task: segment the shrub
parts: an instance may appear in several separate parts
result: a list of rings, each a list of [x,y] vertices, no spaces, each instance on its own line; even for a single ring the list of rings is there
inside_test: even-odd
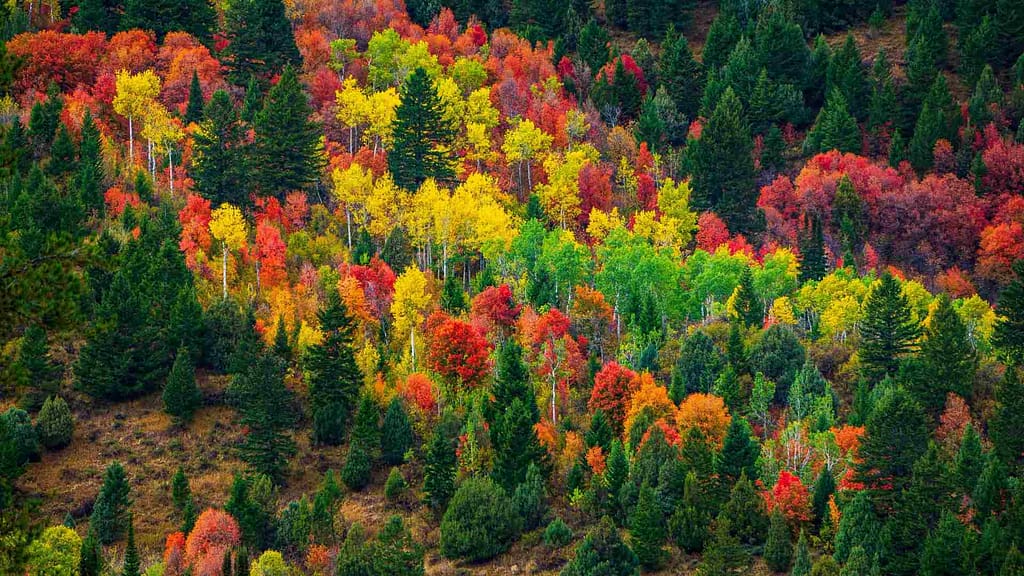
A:
[[[543,540],[546,545],[551,548],[560,548],[566,546],[572,541],[574,534],[570,527],[563,521],[559,518],[556,518],[549,523],[543,534]]]
[[[40,443],[48,449],[57,449],[68,445],[73,437],[74,421],[68,405],[62,397],[47,397],[37,417],[35,429]]]
[[[81,539],[73,529],[63,526],[53,526],[45,529],[39,538],[32,542],[27,549],[27,556],[28,574],[32,574],[60,576],[71,576],[78,573],[82,543]]]
[[[563,570],[560,576],[590,576],[594,574],[606,574],[610,576],[630,576],[638,573],[639,561],[634,553],[622,540],[612,520],[606,515],[589,533],[576,550],[576,554],[572,561]]]
[[[517,514],[523,519],[525,530],[531,530],[540,525],[547,510],[547,506],[544,481],[536,464],[530,463],[525,481],[516,487],[513,497],[513,504]]]
[[[341,473],[341,478],[345,485],[355,491],[360,491],[369,484],[371,472],[371,465],[370,456],[367,450],[363,444],[358,442],[354,442],[350,444],[348,455]]]
[[[280,552],[272,550],[269,550],[262,553],[260,557],[251,566],[250,576],[289,576],[289,569]]]
[[[407,483],[398,467],[393,467],[390,472],[386,481],[384,489],[385,498],[390,502],[394,503],[404,496],[407,488]]]
[[[515,512],[511,501],[503,489],[489,478],[470,478],[461,484],[455,493],[443,517],[440,528],[440,544],[442,556],[453,559],[460,558],[475,562],[488,560],[507,550],[519,533],[523,521]]]
[[[8,433],[13,445],[16,459],[19,464],[38,460],[40,451],[35,430],[32,426],[30,418],[27,412],[19,408],[11,408],[3,413],[0,417],[6,425]]]

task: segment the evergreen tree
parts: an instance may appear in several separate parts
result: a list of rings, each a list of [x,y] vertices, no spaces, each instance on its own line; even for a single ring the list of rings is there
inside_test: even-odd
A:
[[[861,149],[860,131],[855,118],[848,112],[844,96],[838,89],[832,89],[828,94],[825,105],[820,111],[813,127],[809,133],[804,143],[804,152],[808,154],[836,150],[845,153],[858,153]]]
[[[769,567],[775,572],[784,572],[788,570],[793,556],[793,546],[790,539],[790,533],[785,518],[777,507],[770,516],[770,524],[764,554],[764,558]]]
[[[1003,379],[996,385],[995,396],[996,404],[993,416],[989,422],[989,435],[993,443],[995,453],[1008,465],[1017,466],[1024,462],[1024,389],[1016,366],[1011,366],[1006,369]]]
[[[1007,552],[1004,562],[999,572],[999,576],[1021,576],[1024,572],[1024,556],[1018,548],[1017,544],[1011,544],[1010,548]]]
[[[697,392],[706,393],[710,392],[715,381],[721,372],[724,362],[721,354],[715,346],[713,342],[703,331],[697,330],[684,341],[682,345],[679,358],[672,373],[670,388],[670,394],[674,402],[681,402],[687,395]]]
[[[970,494],[974,489],[982,472],[985,462],[980,436],[972,424],[968,423],[964,430],[959,449],[954,460],[955,470],[955,483],[963,494]]]
[[[893,135],[890,144],[888,159],[888,164],[892,167],[898,169],[901,163],[907,160],[907,152],[903,137],[901,132],[898,129]]]
[[[996,322],[992,339],[992,343],[1010,364],[1017,365],[1024,365],[1024,259],[1015,261],[1011,266],[1015,276],[1003,289],[999,296],[997,308],[1000,315]]]
[[[273,490],[270,478],[264,475],[256,475],[252,477],[246,477],[236,472],[231,488],[228,501],[225,505],[225,511],[232,515],[238,523],[244,545],[252,549],[264,549],[269,543],[273,528]],[[238,555],[243,556],[245,551],[240,551]],[[282,532],[288,532],[282,526]]]
[[[884,50],[880,50],[877,55],[872,70],[872,86],[868,112],[867,127],[872,134],[878,135],[883,128],[892,126],[899,118],[899,114],[896,92],[893,83],[890,65]]]
[[[842,568],[839,576],[867,576],[871,574],[871,563],[863,547],[857,546],[851,552],[846,563]]]
[[[230,41],[225,54],[230,72],[229,79],[237,85],[251,78],[270,78],[279,73],[288,65],[295,66],[301,64],[301,56],[295,43],[291,25],[287,18],[283,0],[235,0],[228,5],[224,15],[226,35]],[[303,116],[303,122],[308,118]]]
[[[998,106],[1002,102],[1004,95],[999,85],[991,66],[985,65],[981,72],[975,85],[974,91],[968,103],[968,110],[971,121],[975,126],[981,127],[986,126],[994,119],[993,108]]]
[[[929,535],[924,544],[920,565],[920,575],[925,576],[952,576],[964,574],[967,567],[971,553],[967,544],[967,534],[964,526],[951,512],[945,511],[938,525]]]
[[[455,492],[455,480],[457,461],[455,449],[453,442],[444,426],[437,426],[426,453],[424,468],[424,484],[423,489],[425,503],[436,513],[443,511],[447,506],[449,500]]]
[[[445,279],[441,296],[441,308],[446,312],[452,315],[457,315],[467,310],[468,305],[465,291],[462,288],[460,281],[455,274],[451,274]]]
[[[702,53],[703,65],[708,69],[721,68],[726,62],[742,35],[741,25],[732,13],[726,12],[722,12],[717,16],[708,29],[705,43]]]
[[[728,518],[720,514],[715,523],[713,534],[705,550],[697,572],[698,576],[722,576],[733,573],[738,569],[746,566],[749,561],[749,556],[736,536]]]
[[[119,32],[121,16],[125,4],[125,0],[80,0],[77,4],[78,9],[72,17],[72,21],[76,30],[82,33],[94,30],[104,32],[108,38]]]
[[[708,535],[710,520],[706,505],[703,501],[696,473],[691,471],[687,473],[685,478],[682,498],[677,504],[675,511],[669,521],[669,531],[676,544],[687,553],[695,553],[702,550]]]
[[[661,151],[666,143],[666,128],[660,114],[660,111],[653,97],[646,97],[643,102],[636,126],[636,136],[639,141],[647,144],[649,149],[655,151]]]
[[[1024,9],[1017,3],[1011,0],[996,0],[993,21],[995,25],[998,40],[997,44],[1000,48],[999,57],[999,62],[1005,68],[1009,68],[1024,51]]]
[[[20,376],[21,384],[25,390],[21,400],[21,406],[28,411],[33,411],[39,408],[47,397],[57,393],[59,388],[60,368],[54,361],[50,353],[46,332],[39,324],[33,324],[25,330],[19,350],[17,368]]]
[[[667,554],[663,547],[666,537],[666,530],[665,521],[657,501],[655,492],[650,486],[645,484],[640,490],[638,502],[632,516],[630,526],[631,546],[642,566],[649,569],[656,569],[665,561]]]
[[[441,101],[426,71],[417,67],[404,82],[401,92],[401,103],[396,110],[393,132],[394,141],[388,153],[388,167],[397,185],[410,190],[416,190],[429,177],[446,183],[454,178],[454,172],[449,159],[450,150],[453,144],[454,134],[448,122],[444,121]]]
[[[768,75],[773,81],[803,87],[811,54],[801,28],[784,9],[770,6],[761,13],[756,25],[754,37],[754,44],[760,60],[766,68]]]
[[[577,51],[580,57],[592,72],[600,70],[607,62],[609,57],[608,45],[610,37],[607,31],[596,22],[592,17],[580,31],[577,47]]]
[[[752,439],[753,433],[748,421],[741,416],[735,415],[731,420],[718,461],[718,473],[722,475],[727,485],[734,484],[740,477],[744,476],[748,478],[757,476],[756,465],[760,450],[758,443]]]
[[[299,81],[295,68],[289,65],[285,67],[277,84],[270,89],[261,109],[253,119],[254,136],[253,149],[251,158],[256,186],[263,196],[276,196],[281,201],[288,192],[305,188],[318,180],[323,163],[320,143],[322,132],[319,126],[310,119],[313,111]],[[267,2],[280,0],[251,0],[258,2]]]
[[[615,525],[608,516],[604,516],[590,531],[576,550],[573,558],[562,571],[560,576],[589,576],[597,574],[606,574],[610,576],[630,576],[638,573],[639,561],[635,553],[623,542]]]
[[[835,480],[831,471],[823,467],[817,478],[813,487],[812,500],[812,509],[814,520],[819,527],[829,520],[829,499],[836,493],[836,487]]]
[[[810,558],[810,554],[806,539],[805,532],[801,530],[798,540],[792,568],[789,573],[790,576],[809,576],[812,567]]]
[[[521,399],[516,398],[498,419],[491,431],[492,443],[494,447],[494,459],[493,478],[508,491],[514,491],[515,487],[525,479],[529,466],[534,463],[545,469],[547,451],[540,443],[534,430],[536,420],[528,407],[524,406]]]
[[[737,287],[734,293],[734,305],[736,320],[742,323],[746,328],[761,326],[764,322],[764,308],[757,296],[754,288],[752,273],[749,267],[744,267],[741,273]]]
[[[827,263],[821,221],[819,217],[812,215],[800,238],[800,258],[799,279],[801,283],[811,280],[821,280],[827,273]]]
[[[275,329],[274,344],[273,342],[272,350],[275,355],[287,364],[291,362],[293,354],[292,353],[291,343],[289,341],[289,334],[284,319],[283,315],[279,315],[277,325]]]
[[[162,396],[165,412],[173,417],[178,424],[190,422],[195,412],[202,405],[202,394],[196,383],[192,359],[188,348],[179,348],[176,358],[169,375]]]
[[[76,164],[75,160],[76,152],[76,146],[65,124],[62,121],[58,126],[54,140],[50,149],[50,160],[47,166],[47,173],[52,177],[62,182],[64,176],[76,170]]]
[[[919,173],[931,168],[934,158],[934,149],[936,142],[940,139],[954,141],[957,126],[958,112],[954,104],[944,76],[940,74],[936,76],[934,81],[922,105],[908,150],[910,162]]]
[[[741,474],[740,478],[733,487],[728,502],[724,505],[720,517],[726,519],[729,523],[731,534],[735,535],[742,543],[754,545],[763,543],[769,527],[769,521],[766,513],[764,500],[757,492],[752,482],[747,478],[745,474]]]
[[[332,445],[340,444],[364,377],[356,363],[352,342],[354,326],[352,318],[337,292],[332,290],[328,293],[326,302],[318,314],[320,329],[324,336],[322,342],[308,348],[304,365],[306,369],[310,403],[313,414],[313,436],[317,442]]]
[[[856,547],[860,547],[870,554],[875,553],[881,526],[866,492],[857,492],[852,500],[844,506],[834,541],[835,559],[839,562],[846,562],[852,550]],[[798,562],[800,554],[798,549]]]
[[[676,33],[675,28],[670,26],[662,44],[662,52],[658,65],[659,75],[669,95],[679,111],[687,120],[696,118],[704,89],[705,75],[702,64],[695,59],[684,35]]]
[[[100,544],[110,544],[119,540],[125,533],[130,522],[130,507],[132,503],[130,496],[130,489],[124,469],[120,463],[115,462],[107,467],[103,484],[95,501],[90,522],[90,531],[94,533]]]
[[[125,8],[120,27],[125,30],[136,28],[154,31],[158,42],[163,42],[165,35],[173,31],[185,31],[206,44],[211,44],[217,16],[214,6],[205,0],[187,0],[183,1],[167,0],[125,0]]]
[[[964,398],[971,398],[974,377],[978,364],[978,354],[969,340],[966,326],[948,296],[942,295],[938,299],[929,321],[926,325],[920,347],[919,359],[922,369],[921,379],[913,384],[912,391],[915,397],[927,411],[936,414],[942,409],[948,392],[952,392]]]
[[[396,466],[404,462],[406,452],[412,448],[414,439],[412,429],[405,406],[401,399],[396,396],[391,402],[385,415],[382,426],[381,445],[382,459],[385,464]]]
[[[218,206],[223,203],[244,207],[249,204],[249,196],[246,191],[248,172],[245,165],[246,158],[243,152],[243,128],[238,117],[238,113],[227,92],[219,90],[214,92],[204,110],[202,121],[194,136],[192,164],[190,172],[198,193],[211,201],[212,206]]]
[[[826,76],[826,83],[828,91],[837,90],[842,96],[849,114],[859,119],[864,117],[867,110],[869,91],[869,86],[860,54],[852,35],[848,34],[844,43],[831,57],[828,66]]]
[[[189,503],[193,501],[193,497],[191,491],[188,479],[184,471],[183,467],[179,466],[172,479],[172,501],[176,510],[180,513],[184,511]]]
[[[807,105],[813,109],[820,108],[823,104],[828,86],[827,80],[828,76],[828,70],[833,53],[824,36],[819,34],[815,39],[809,61],[804,93]]]
[[[866,423],[858,453],[860,460],[855,466],[858,480],[866,485],[868,492],[876,503],[890,503],[909,483],[914,463],[927,450],[928,430],[925,416],[917,404],[906,391],[898,388],[886,391],[876,405]]]
[[[907,298],[903,293],[900,282],[887,271],[875,285],[868,295],[864,307],[864,318],[860,326],[861,340],[859,355],[865,375],[877,381],[881,380],[885,375],[895,375],[901,358],[914,350],[916,340],[920,333],[920,329],[912,314]]]
[[[93,531],[91,529],[82,541],[79,557],[78,576],[101,576],[103,573],[103,568],[102,548]]]
[[[618,518],[622,510],[622,503],[620,498],[622,490],[629,476],[630,466],[629,461],[622,443],[617,438],[612,444],[607,461],[604,478],[608,488],[609,497],[608,501],[609,513],[614,517]]]
[[[856,191],[850,179],[844,175],[840,180],[837,186],[832,211],[832,220],[838,225],[844,252],[852,255],[860,252],[867,233],[867,210],[864,202]],[[851,260],[847,265],[855,263]]]
[[[59,396],[51,396],[46,399],[37,417],[35,430],[40,443],[47,449],[57,449],[67,446],[72,440],[74,429],[74,420],[69,407],[65,400]]]
[[[613,26],[625,29],[628,23],[628,0],[606,0],[604,5],[605,9],[605,15],[609,23]]]
[[[370,454],[368,449],[357,442],[354,441],[349,444],[349,448],[341,474],[342,480],[348,488],[354,491],[360,491],[366,487],[370,481],[372,463]]]
[[[757,191],[754,181],[754,169],[751,155],[752,147],[749,129],[743,116],[740,102],[730,86],[725,92],[713,112],[699,139],[690,144],[689,149],[693,188],[692,207],[701,210],[712,210],[726,221],[730,231],[747,234],[759,228],[755,207]]]
[[[485,415],[492,426],[497,425],[498,419],[514,400],[519,399],[528,411],[533,422],[538,422],[540,418],[539,410],[536,406],[535,396],[529,380],[529,368],[523,359],[523,348],[514,340],[510,339],[500,346],[495,370],[495,380],[492,390],[494,401],[485,406]]]
[[[293,397],[284,382],[285,366],[277,356],[266,352],[260,352],[252,359],[245,371],[236,375],[231,386],[241,412],[241,423],[248,428],[248,433],[240,449],[242,458],[254,471],[266,475],[276,482],[282,479],[288,464],[287,458],[295,451],[294,441],[284,432],[294,424],[294,415],[290,406]]]
[[[604,410],[598,408],[592,413],[590,426],[584,437],[586,445],[590,447],[596,446],[601,447],[603,452],[607,453],[611,448],[612,443],[616,435],[612,427]]]
[[[203,120],[205,107],[206,107],[197,72],[193,71],[184,118],[185,124],[199,123]]]
[[[128,532],[126,549],[124,562],[121,574],[124,576],[140,576],[140,559],[138,549],[136,546],[133,518],[130,513],[128,516]]]

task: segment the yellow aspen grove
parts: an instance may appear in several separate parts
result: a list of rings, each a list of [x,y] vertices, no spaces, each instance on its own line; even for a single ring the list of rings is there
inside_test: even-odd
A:
[[[409,348],[413,369],[416,365],[416,343],[415,334],[418,327],[423,321],[425,317],[425,313],[431,302],[431,296],[427,289],[427,276],[414,265],[410,265],[403,273],[396,278],[394,286],[394,296],[391,309],[395,324],[395,333],[399,334],[407,331],[409,335]]]
[[[167,109],[155,101],[147,111],[142,134],[159,153],[166,153],[168,160],[168,176],[170,191],[174,192],[173,159],[174,145],[184,137],[179,121],[171,116]],[[155,156],[151,155],[151,175],[155,176]]]
[[[346,218],[347,239],[349,251],[352,247],[352,221],[355,216],[362,215],[365,211],[365,205],[370,193],[373,189],[373,176],[371,172],[358,164],[354,163],[344,170],[336,169],[332,172],[333,187],[332,191],[335,200],[342,205]],[[359,218],[356,223],[364,223],[365,218]],[[360,210],[360,214],[356,215],[355,210]]]
[[[227,258],[230,250],[237,250],[245,244],[247,237],[247,225],[241,212],[238,208],[229,204],[223,204],[211,213],[210,231],[214,238],[221,242],[222,250],[222,280],[223,298],[227,299]]]
[[[150,107],[154,104],[155,98],[159,95],[161,83],[159,77],[150,69],[137,74],[133,74],[124,69],[116,73],[116,94],[113,100],[114,111],[127,118],[129,122],[129,163],[134,166],[134,119],[145,114]]]
[[[508,162],[518,164],[518,173],[520,184],[522,184],[524,166],[526,171],[526,192],[532,191],[532,179],[531,162],[549,149],[553,141],[553,137],[534,125],[532,121],[527,119],[521,121],[507,133],[502,148]]]

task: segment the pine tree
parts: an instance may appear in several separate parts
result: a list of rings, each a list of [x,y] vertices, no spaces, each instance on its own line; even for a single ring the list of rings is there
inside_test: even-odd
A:
[[[844,175],[840,180],[837,186],[832,211],[832,220],[838,225],[844,253],[855,254],[860,252],[867,233],[867,211],[864,202],[856,191],[850,179]],[[854,264],[851,260],[847,265]]]
[[[963,574],[970,556],[970,550],[966,549],[965,542],[967,536],[964,525],[951,512],[945,511],[938,525],[929,535],[925,542],[922,553],[919,573],[923,576],[953,576]]]
[[[810,554],[805,534],[803,530],[801,530],[798,540],[792,568],[788,575],[793,576],[809,576],[812,567],[810,558]]]
[[[285,367],[282,361],[273,354],[261,351],[250,362],[246,370],[235,376],[231,386],[241,412],[241,423],[249,429],[244,442],[240,449],[242,459],[247,462],[254,471],[266,475],[276,482],[282,479],[288,464],[287,458],[295,451],[294,441],[284,432],[294,424],[294,415],[290,406],[292,395],[284,383]]]
[[[749,561],[749,556],[735,535],[729,519],[720,514],[716,520],[713,534],[705,550],[697,572],[698,576],[723,576],[734,573],[738,569],[747,565]]]
[[[190,173],[194,180],[196,190],[214,206],[226,203],[241,207],[249,205],[249,196],[246,191],[248,174],[245,164],[246,158],[243,152],[243,129],[236,109],[227,92],[219,90],[214,92],[204,110],[202,121],[194,136],[192,165]]]
[[[290,363],[292,359],[292,353],[291,344],[289,340],[289,334],[284,319],[284,315],[279,315],[277,324],[275,331],[274,342],[272,348],[273,353],[286,363]]]
[[[900,283],[892,274],[886,272],[875,285],[869,294],[864,305],[864,318],[860,326],[861,340],[859,355],[865,375],[877,382],[887,375],[895,375],[901,358],[915,349],[915,342],[920,333],[920,329],[912,314],[907,298],[903,293]]]
[[[715,381],[721,372],[724,362],[721,354],[715,346],[712,340],[702,330],[698,330],[686,338],[681,347],[680,354],[673,371],[670,386],[670,394],[674,402],[681,402],[687,395],[697,392],[706,393],[710,392]]]
[[[920,347],[919,359],[922,369],[921,377],[912,383],[912,393],[925,410],[936,415],[943,407],[947,394],[951,392],[965,398],[971,398],[974,377],[978,364],[978,354],[969,340],[966,326],[948,296],[941,295],[925,327]]]
[[[496,481],[508,491],[514,491],[515,487],[525,479],[530,464],[536,464],[543,468],[547,468],[546,459],[547,451],[540,443],[533,428],[537,421],[529,408],[523,404],[521,399],[515,398],[502,415],[497,420],[491,431],[491,437],[494,448],[494,466],[492,475]]]
[[[605,5],[605,14],[608,21],[611,25],[620,28],[626,28],[628,23],[628,4],[627,0],[606,0]]]
[[[609,517],[604,516],[590,531],[576,550],[573,558],[561,572],[561,576],[589,576],[597,574],[619,575],[623,576],[637,574],[639,561],[636,555],[622,540],[616,527]]]
[[[820,526],[829,521],[829,501],[836,491],[836,487],[835,480],[831,471],[823,467],[817,478],[813,487],[812,500],[812,510],[815,523]]]
[[[629,476],[630,468],[629,461],[622,443],[616,438],[612,444],[607,461],[604,478],[608,488],[608,512],[611,516],[619,519],[622,511],[621,492]]]
[[[811,55],[801,28],[784,9],[769,6],[761,13],[756,25],[754,37],[754,44],[760,60],[766,68],[769,77],[775,82],[800,86],[804,84]]]
[[[996,0],[993,21],[996,28],[998,43],[996,44],[1000,47],[999,62],[1005,68],[1009,68],[1024,51],[1024,9],[1017,3],[1011,0]]]
[[[75,29],[81,33],[94,30],[106,33],[107,37],[111,37],[119,31],[120,27],[121,14],[124,8],[124,0],[80,0],[77,4],[78,9],[72,18]]]
[[[40,444],[47,449],[57,449],[67,446],[72,440],[74,429],[74,420],[69,407],[65,400],[59,396],[50,396],[45,400],[37,417],[35,429]]]
[[[692,169],[692,208],[703,210],[712,210],[726,221],[729,230],[739,233],[748,233],[758,229],[758,220],[755,207],[757,191],[754,181],[754,169],[751,155],[752,147],[749,129],[743,116],[740,102],[730,86],[725,92],[716,106],[699,139],[691,143],[689,152]]]
[[[47,172],[50,176],[59,181],[63,181],[64,176],[76,170],[76,146],[65,124],[62,121],[58,126],[50,151],[50,160],[47,166]]]
[[[841,517],[834,541],[835,555],[836,560],[845,563],[854,547],[860,547],[870,554],[875,553],[881,526],[866,492],[857,492],[852,500],[843,507]],[[797,562],[799,562],[800,553],[798,544]]]
[[[1004,96],[991,66],[985,65],[977,80],[973,93],[968,103],[968,110],[971,121],[975,126],[981,127],[986,126],[994,119],[993,108],[1001,104]]]
[[[193,501],[193,497],[191,491],[188,478],[185,474],[183,467],[179,466],[176,472],[172,478],[172,501],[176,510],[180,513],[184,512],[189,503]]]
[[[936,76],[934,82],[923,102],[909,147],[909,161],[919,173],[931,168],[934,158],[934,146],[939,139],[954,140],[959,117],[944,76],[940,74]]]
[[[185,124],[199,123],[203,120],[204,112],[206,106],[203,95],[197,72],[194,70],[192,76],[184,118]]]
[[[753,433],[748,421],[741,416],[737,415],[732,418],[724,440],[722,450],[719,457],[717,470],[723,477],[727,485],[733,485],[741,476],[756,477],[756,462],[761,450],[756,441],[752,439]]]
[[[103,484],[95,501],[90,522],[90,529],[101,544],[110,544],[119,540],[125,533],[130,522],[130,509],[132,502],[130,496],[130,489],[124,469],[120,463],[115,462],[107,467]]]
[[[165,35],[173,31],[184,31],[207,44],[212,43],[212,35],[215,28],[217,15],[213,6],[205,0],[187,0],[183,1],[167,0],[125,0],[125,10],[121,22],[121,27],[126,30],[137,28],[155,32],[158,42],[163,42]]]
[[[753,545],[763,543],[769,527],[769,521],[766,513],[764,500],[757,492],[752,482],[747,478],[745,474],[741,474],[740,478],[733,487],[728,501],[723,507],[720,518],[724,518],[729,522],[731,534],[735,535],[742,543]]]
[[[82,541],[78,571],[79,576],[101,576],[103,573],[103,567],[102,548],[93,531],[91,529]]]
[[[828,66],[826,76],[827,91],[836,90],[841,94],[851,115],[859,119],[864,117],[867,109],[869,93],[869,87],[861,56],[852,35],[848,34],[844,43],[831,57]]]
[[[130,513],[128,516],[128,532],[126,549],[124,562],[121,574],[124,576],[140,576],[140,559],[138,550],[136,546],[133,518]]]
[[[980,437],[973,424],[968,423],[964,430],[960,446],[954,461],[955,469],[954,480],[962,494],[970,494],[976,485],[984,467],[985,461]]]
[[[607,63],[609,56],[608,43],[610,39],[607,31],[596,22],[592,17],[581,30],[579,36],[577,50],[580,57],[589,67],[591,71],[598,71]]]
[[[992,343],[1010,364],[1017,365],[1024,365],[1024,258],[1013,263],[1012,268],[1015,277],[1008,283],[999,295],[997,308],[1001,317],[996,322],[992,339]]]
[[[202,394],[197,385],[189,349],[184,347],[179,349],[163,392],[164,411],[171,416],[179,425],[190,422],[195,412],[202,405]]]
[[[30,412],[39,408],[48,396],[56,393],[59,388],[60,367],[55,363],[49,351],[46,331],[36,323],[25,330],[19,351],[17,367],[20,374],[22,386],[26,389],[21,401],[22,407]]]
[[[615,437],[615,432],[604,410],[598,408],[592,413],[590,425],[584,437],[586,446],[591,447],[597,446],[601,448],[603,452],[608,453]]]
[[[341,477],[346,486],[354,491],[361,491],[369,484],[372,464],[370,454],[367,448],[356,442],[352,442],[349,446],[344,465],[341,472]]]
[[[890,167],[898,169],[901,163],[907,160],[907,152],[903,137],[901,132],[898,129],[893,135],[890,144],[888,156],[888,163]]]
[[[871,563],[864,549],[859,546],[855,546],[851,552],[846,563],[842,568],[839,576],[868,576],[871,572]]]
[[[705,43],[702,53],[703,66],[708,69],[719,68],[724,65],[741,37],[742,33],[740,24],[733,14],[726,12],[722,12],[717,16],[708,29]]]
[[[295,68],[289,65],[284,70],[277,84],[272,87],[265,98],[262,109],[256,114],[253,121],[254,135],[253,149],[251,158],[256,186],[262,196],[274,196],[283,201],[286,193],[305,188],[318,180],[323,162],[320,146],[322,131],[316,123],[310,120],[313,111],[300,83]],[[281,1],[277,0],[250,0],[260,2]],[[237,3],[243,3],[248,0],[241,0]]]
[[[645,484],[640,490],[637,504],[631,518],[630,529],[630,539],[631,547],[636,554],[642,566],[649,569],[656,569],[665,561],[667,554],[663,547],[666,537],[666,530],[665,521],[657,501],[655,492],[650,486]]]
[[[437,426],[426,453],[424,468],[424,502],[436,513],[443,512],[455,491],[455,479],[457,459],[453,442],[444,426]]]
[[[1004,562],[999,572],[999,576],[1019,576],[1024,575],[1024,554],[1022,554],[1015,542],[1010,547],[1006,554]]]
[[[397,185],[410,190],[416,190],[428,177],[444,182],[453,180],[454,172],[449,159],[450,150],[453,144],[454,134],[449,124],[444,120],[442,103],[426,71],[417,67],[404,82],[401,92],[401,103],[396,110],[393,132],[394,141],[388,153],[388,167]]]
[[[1006,369],[1003,379],[996,385],[995,396],[996,404],[994,413],[989,422],[989,435],[993,443],[995,453],[1008,465],[1018,466],[1024,462],[1024,389],[1016,366],[1011,366]]]
[[[666,33],[659,62],[659,75],[669,95],[679,111],[688,120],[696,117],[704,89],[705,75],[702,65],[694,57],[685,36],[678,34],[671,25]]]
[[[960,74],[968,83],[972,84],[976,82],[985,66],[997,60],[1000,47],[997,43],[997,31],[989,14],[985,14],[977,24],[972,25],[969,30],[961,30],[960,41]]]
[[[865,425],[865,432],[858,451],[860,461],[855,465],[858,481],[863,482],[875,503],[891,502],[909,482],[914,463],[926,451],[928,442],[928,431],[926,419],[921,409],[907,391],[897,388],[886,391],[876,405]]]
[[[742,323],[747,328],[761,326],[764,322],[764,309],[755,292],[752,273],[749,267],[744,267],[741,273],[737,287],[734,293],[734,305],[736,320]]]
[[[708,535],[710,519],[698,482],[697,473],[690,471],[685,477],[682,497],[677,503],[675,511],[669,521],[669,531],[676,544],[687,553],[695,553],[702,550]]]
[[[412,448],[414,439],[413,432],[404,403],[396,396],[391,402],[383,420],[381,442],[382,459],[385,464],[395,466],[404,462],[406,452]]]
[[[341,444],[348,419],[355,405],[357,395],[363,381],[363,376],[355,360],[352,342],[354,325],[345,305],[335,290],[328,293],[326,302],[318,314],[320,329],[324,336],[321,343],[309,347],[306,353],[305,365],[309,390],[310,403],[313,414],[313,435],[316,442],[334,445]]]
[[[837,150],[844,153],[859,153],[861,149],[860,131],[855,118],[848,112],[845,98],[838,89],[829,90],[825,105],[819,113],[812,129],[808,134],[804,144],[804,153],[826,152],[832,150]]]
[[[300,65],[301,56],[295,43],[291,25],[287,18],[282,0],[236,0],[229,4],[225,13],[226,34],[230,42],[225,51],[230,72],[229,79],[237,85],[251,78],[270,78],[279,73],[288,65]]]
[[[790,539],[790,533],[785,518],[778,507],[770,514],[770,524],[764,554],[764,558],[769,567],[775,572],[784,572],[788,570],[793,556],[793,546]]]
[[[821,221],[818,216],[813,216],[808,219],[807,229],[801,234],[800,243],[800,258],[799,279],[801,283],[811,280],[821,280],[827,273],[827,263]]]

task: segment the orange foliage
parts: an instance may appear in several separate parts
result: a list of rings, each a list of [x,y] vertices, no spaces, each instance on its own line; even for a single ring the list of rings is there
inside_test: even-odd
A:
[[[215,509],[206,509],[198,518],[192,531],[187,538],[185,546],[186,557],[193,570],[194,576],[218,576],[222,567],[224,555],[240,543],[240,532],[237,523],[233,517],[223,511]]]
[[[462,385],[471,388],[481,385],[489,373],[490,364],[489,357],[492,346],[470,323],[454,319],[447,319],[440,323],[432,332],[432,337],[427,352],[427,364],[431,369],[449,380],[458,382]]]
[[[669,397],[667,388],[656,384],[650,373],[645,372],[634,378],[636,382],[629,384],[631,388],[636,390],[630,399],[626,414],[624,425],[624,432],[628,433],[632,426],[634,420],[646,409],[650,409],[655,419],[675,417],[676,407]]]
[[[413,373],[407,377],[404,388],[403,393],[406,399],[422,413],[426,415],[432,414],[436,408],[437,404],[433,389],[433,384],[427,375],[420,373]]]
[[[639,383],[636,373],[631,370],[620,365],[614,361],[606,363],[596,374],[594,384],[588,404],[588,408],[592,411],[599,409],[604,410],[614,427],[621,428],[626,418],[626,409],[630,396],[637,390],[634,386]]]
[[[104,197],[108,214],[113,217],[119,217],[129,205],[130,206],[137,209],[142,203],[138,196],[135,192],[126,192],[119,187],[115,186],[110,188],[105,192]]]
[[[604,473],[606,462],[606,456],[604,455],[600,446],[593,446],[586,452],[586,460],[590,468],[596,476]]]
[[[554,426],[548,420],[542,420],[535,424],[534,429],[539,441],[550,453],[554,453],[558,447],[558,435]]]
[[[676,428],[668,423],[664,418],[660,418],[645,432],[639,444],[638,449],[644,445],[650,437],[652,430],[656,427],[660,430],[665,441],[670,446],[678,448],[683,445],[683,440]]]
[[[964,399],[954,393],[950,392],[947,397],[945,408],[940,417],[940,424],[935,433],[936,441],[945,444],[954,450],[960,445],[966,425],[972,422],[969,408]]]
[[[211,237],[209,229],[209,225],[211,218],[211,205],[210,201],[194,194],[189,194],[185,205],[179,213],[179,221],[182,227],[181,237],[178,248],[185,253],[186,263],[191,270],[196,268],[195,254],[200,250],[209,251],[211,244]]]
[[[154,66],[157,51],[155,37],[152,32],[135,29],[115,34],[109,41],[106,50],[107,58],[104,70],[115,73],[121,70],[127,70],[134,74],[139,73]]]
[[[56,83],[64,92],[69,91],[80,85],[88,86],[94,82],[106,47],[105,35],[100,32],[89,32],[85,34],[66,34],[51,30],[44,30],[37,33],[25,33],[17,35],[6,44],[9,53],[23,60],[23,64],[18,71],[16,85],[22,91],[32,91],[44,93],[51,82]]]
[[[169,534],[166,539],[163,555],[164,571],[164,576],[180,576],[186,572],[187,567],[184,562],[185,540],[185,535],[180,531]]]
[[[305,562],[307,569],[314,574],[320,575],[330,573],[329,569],[332,561],[332,555],[330,551],[326,546],[319,544],[311,544],[307,552]]]
[[[259,263],[259,280],[261,285],[267,288],[275,286],[287,278],[285,267],[286,245],[282,239],[280,230],[276,227],[265,222],[258,222],[256,229],[255,246],[256,258]]]
[[[730,233],[724,221],[712,212],[705,212],[700,215],[698,221],[698,231],[696,235],[697,248],[712,253],[721,245],[728,241]]]
[[[849,455],[855,456],[865,429],[863,426],[857,426],[845,425],[838,427],[833,427],[831,430],[835,438],[836,443],[844,456]]]
[[[679,407],[676,416],[676,421],[680,435],[685,435],[692,428],[697,427],[710,442],[721,448],[731,420],[728,409],[721,398],[713,394],[695,393],[686,397]]]

